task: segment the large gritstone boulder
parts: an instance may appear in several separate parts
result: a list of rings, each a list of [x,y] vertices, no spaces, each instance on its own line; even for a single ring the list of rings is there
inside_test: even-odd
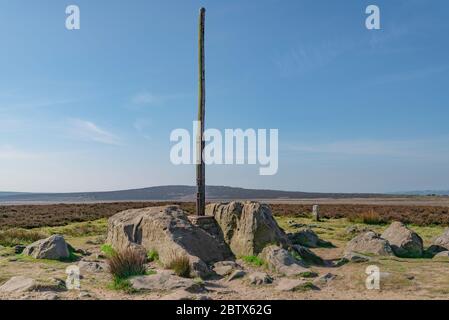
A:
[[[267,245],[275,244],[284,247],[290,242],[284,232],[280,229],[272,215],[271,211],[268,205],[262,204],[255,202],[233,202],[229,203],[219,203],[211,204],[206,207],[206,214],[210,216],[214,216],[220,227],[223,233],[224,239],[229,245],[233,253],[237,256],[248,256],[260,254]]]
[[[33,258],[38,259],[60,260],[69,258],[70,255],[67,243],[65,241],[63,236],[59,235],[54,235],[46,239],[43,239],[33,243],[25,248],[23,252],[24,255],[32,256]]]
[[[381,237],[387,240],[396,256],[401,257],[408,257],[412,258],[421,257],[423,254],[423,241],[419,235],[408,228],[404,224],[400,222],[394,222],[382,233]]]
[[[348,255],[352,253],[372,254],[376,255],[385,256],[393,256],[394,254],[390,245],[388,241],[382,238],[374,232],[370,231],[359,235],[350,241],[347,245],[345,251],[345,255]]]
[[[203,277],[208,275],[210,271],[207,265],[220,261],[232,259],[232,254],[220,234],[210,234],[203,229],[195,225],[190,221],[185,213],[177,206],[167,206],[163,207],[153,207],[141,209],[134,209],[121,212],[115,215],[109,219],[107,242],[111,244],[114,248],[118,250],[137,245],[144,248],[148,251],[153,250],[157,252],[159,256],[159,260],[165,265],[169,265],[174,257],[185,256],[189,258],[194,275]]]

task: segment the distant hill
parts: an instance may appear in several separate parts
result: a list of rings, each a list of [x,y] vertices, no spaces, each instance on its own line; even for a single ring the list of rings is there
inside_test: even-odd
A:
[[[66,193],[12,193],[8,192],[0,193],[0,202],[80,202],[129,201],[150,201],[154,200],[167,201],[191,201],[195,199],[196,193],[196,187],[192,186],[187,186],[176,185],[172,186],[159,186],[140,189],[100,192]],[[270,190],[247,189],[223,186],[208,186],[206,189],[206,198],[212,200],[249,199],[303,199],[326,198],[335,198],[339,199],[350,198],[354,198],[393,197],[393,195],[373,194],[345,193],[316,193]]]
[[[449,190],[446,191],[442,190],[418,190],[416,191],[397,192],[394,194],[409,195],[430,196],[434,195],[439,196],[449,196]]]

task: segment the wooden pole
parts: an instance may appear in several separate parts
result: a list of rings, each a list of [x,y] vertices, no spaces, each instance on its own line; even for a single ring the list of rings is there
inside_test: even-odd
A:
[[[197,137],[197,164],[196,171],[197,189],[196,212],[197,216],[205,216],[205,165],[203,157],[203,153],[205,145],[204,137],[205,105],[205,57],[204,40],[205,18],[205,8],[200,8],[199,27],[199,96],[198,119],[199,123]]]

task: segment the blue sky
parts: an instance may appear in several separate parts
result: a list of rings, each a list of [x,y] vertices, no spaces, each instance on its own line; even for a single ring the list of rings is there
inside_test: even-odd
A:
[[[0,0],[0,190],[53,192],[110,190],[170,184],[194,184],[194,166],[173,166],[169,160],[171,130],[178,128],[191,128],[197,109],[197,17],[199,6],[206,6],[207,128],[279,128],[279,172],[273,176],[259,176],[258,165],[207,167],[207,184],[327,192],[381,192],[423,189],[449,189],[449,17],[449,3],[444,0],[398,0],[394,1],[276,0],[151,1],[85,0]],[[81,9],[81,30],[69,31],[65,29],[65,7],[76,3]],[[370,4],[379,5],[381,12],[381,30],[367,30],[365,8]]]

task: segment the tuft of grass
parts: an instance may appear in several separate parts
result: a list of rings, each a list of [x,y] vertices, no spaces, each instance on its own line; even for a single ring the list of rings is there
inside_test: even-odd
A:
[[[251,265],[259,267],[264,265],[264,262],[260,257],[252,255],[253,256],[244,256],[243,255],[242,260]]]
[[[159,259],[159,255],[157,251],[155,250],[150,250],[147,254],[147,258],[149,262],[151,262],[158,261]]]
[[[181,276],[179,277],[189,278],[191,275],[191,267],[189,258],[185,255],[180,254],[173,252],[169,258],[168,262],[166,264],[165,262],[165,267],[174,271],[176,275]]]
[[[137,290],[133,288],[131,282],[130,283],[129,279],[125,279],[117,277],[114,277],[112,282],[110,283],[108,287],[112,290],[118,291],[122,291],[129,294],[132,294],[137,292]]]
[[[389,221],[381,216],[380,214],[372,209],[369,211],[357,214],[353,214],[348,216],[348,220],[353,223],[361,223],[371,225],[380,225],[388,223]]]
[[[43,233],[31,230],[27,230],[18,228],[13,228],[15,229],[11,229],[0,231],[0,245],[8,247],[12,247],[18,245],[26,245],[42,239],[44,239],[48,236]]]
[[[106,257],[110,258],[116,255],[117,253],[115,249],[109,244],[103,244],[100,249],[106,256]]]
[[[130,248],[127,248],[109,256],[107,259],[108,269],[109,271],[115,279],[126,279],[133,276],[142,275],[146,275],[146,257],[142,256],[139,252]]]

